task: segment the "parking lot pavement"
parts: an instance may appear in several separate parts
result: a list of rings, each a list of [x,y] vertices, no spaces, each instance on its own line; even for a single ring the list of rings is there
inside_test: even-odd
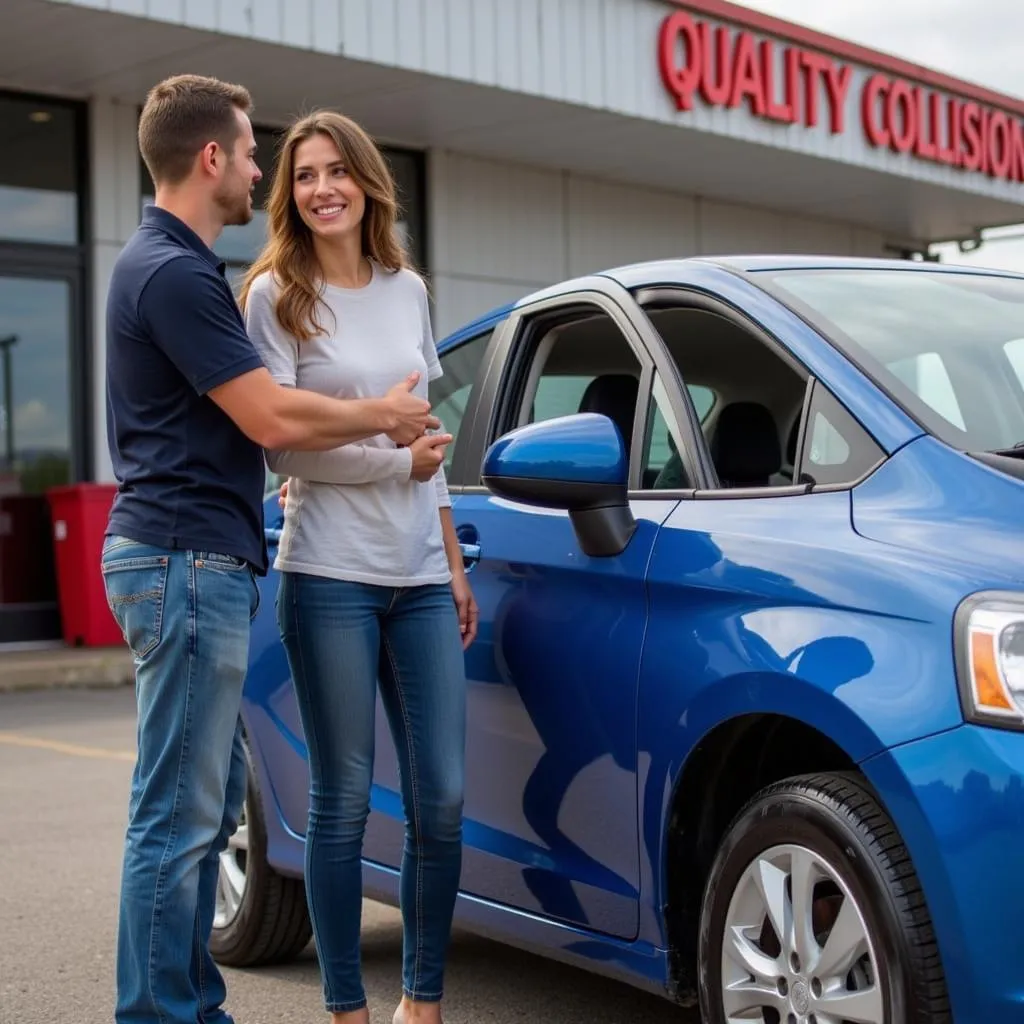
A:
[[[109,1024],[112,1020],[116,901],[135,725],[132,692],[121,690],[59,690],[0,694],[0,1024]],[[453,937],[445,1024],[548,1022],[555,1024],[697,1024],[695,1018],[663,1001],[618,984],[460,932]],[[311,948],[298,961],[285,967],[248,971],[228,970],[229,1006],[238,1024],[306,1024],[328,1019],[322,1010],[318,970]],[[368,902],[364,908],[364,968],[375,1024],[388,1024],[400,990],[401,931],[396,911]]]

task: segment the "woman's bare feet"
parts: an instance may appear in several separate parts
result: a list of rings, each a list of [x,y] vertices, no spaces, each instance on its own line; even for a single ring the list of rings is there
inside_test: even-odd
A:
[[[403,996],[402,1002],[396,1010],[393,1019],[393,1024],[443,1024],[439,1002],[421,1002],[413,1001]]]

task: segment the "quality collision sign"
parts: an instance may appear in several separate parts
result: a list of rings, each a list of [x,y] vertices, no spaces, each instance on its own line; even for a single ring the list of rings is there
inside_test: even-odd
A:
[[[844,134],[856,120],[865,139],[872,146],[1013,182],[1024,182],[1024,130],[1019,119],[1003,110],[927,88],[896,76],[874,72],[862,82],[857,97],[851,95],[854,67],[801,46],[785,46],[746,30],[735,30],[696,19],[680,10],[662,21],[659,42],[659,65],[663,81],[679,110],[690,111],[698,101],[713,107],[736,108],[746,106],[755,116],[777,123],[813,127],[825,121],[833,134]]]

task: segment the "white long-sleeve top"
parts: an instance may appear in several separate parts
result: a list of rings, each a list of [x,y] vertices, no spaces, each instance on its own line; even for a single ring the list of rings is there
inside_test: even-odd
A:
[[[450,505],[443,468],[426,484],[410,479],[411,453],[382,434],[324,452],[273,451],[266,454],[270,470],[290,479],[282,534],[274,566],[278,569],[390,587],[450,582],[438,509]],[[245,316],[248,333],[274,380],[285,386],[297,387],[340,398],[379,397],[415,370],[421,374],[415,393],[427,397],[428,383],[442,375],[431,327],[426,289],[421,279],[412,271],[389,272],[374,264],[370,284],[356,290],[324,285],[319,319],[331,334],[300,342],[284,331],[275,314],[277,287],[269,274],[261,275],[251,286]]]

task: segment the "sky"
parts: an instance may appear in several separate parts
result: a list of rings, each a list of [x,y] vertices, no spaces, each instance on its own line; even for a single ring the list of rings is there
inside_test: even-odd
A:
[[[897,56],[1016,97],[1024,98],[1024,62],[1021,58],[1024,33],[1024,3],[1019,0],[735,0],[743,6],[804,25]],[[944,261],[970,263],[1024,270],[1024,224],[1019,228],[988,232],[985,245],[975,254],[961,255],[955,246],[937,247]],[[998,240],[999,234],[1021,234],[1021,240]]]

